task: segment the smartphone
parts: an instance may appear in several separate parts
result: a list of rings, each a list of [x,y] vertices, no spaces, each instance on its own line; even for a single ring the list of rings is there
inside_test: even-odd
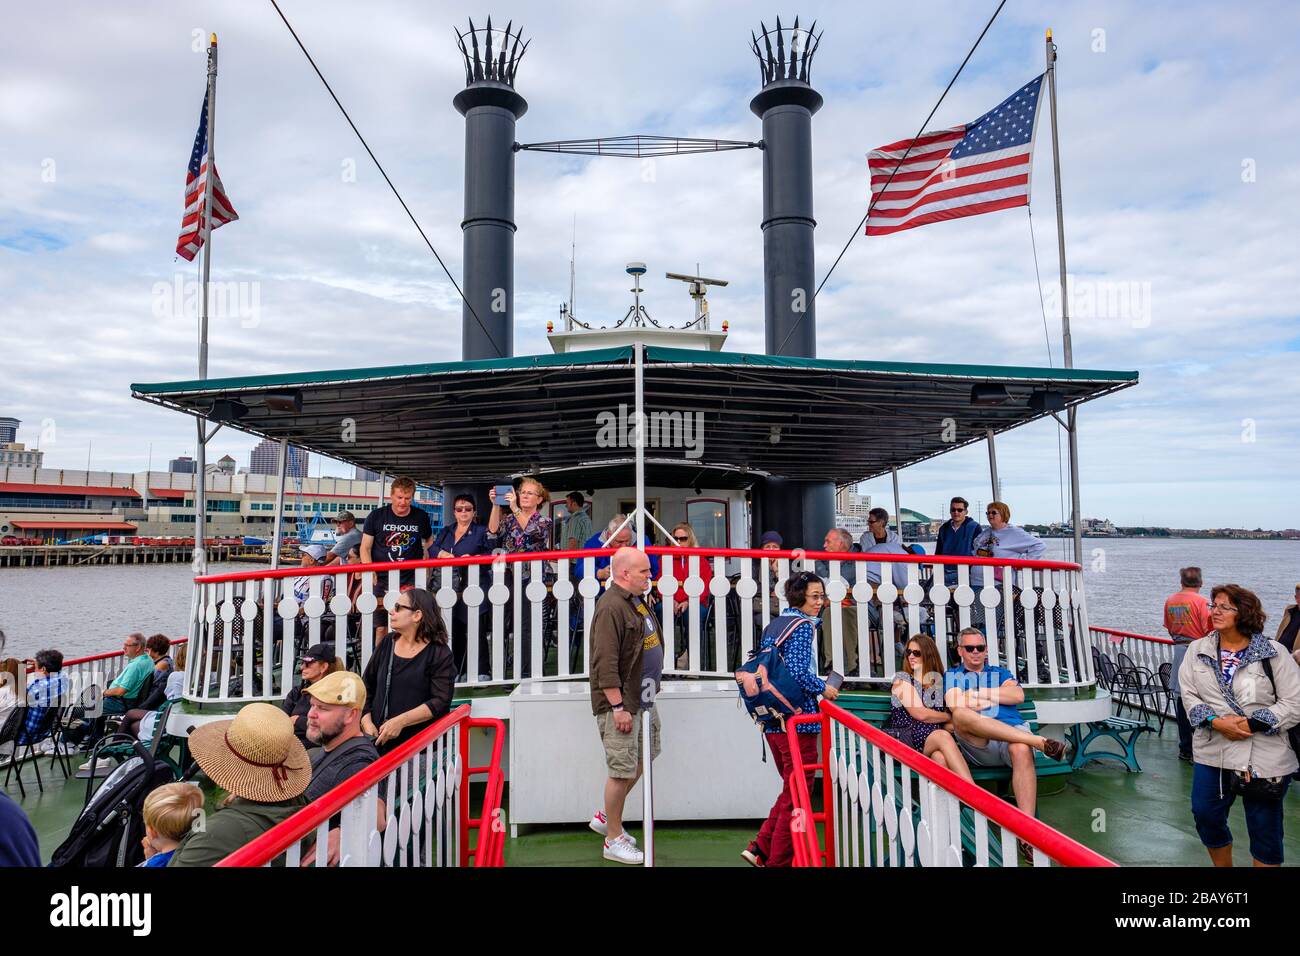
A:
[[[843,682],[844,676],[834,671],[830,671],[825,681],[826,686],[839,690]]]
[[[495,495],[495,503],[502,506],[507,505],[507,495],[514,490],[513,485],[508,484],[497,484],[494,491]]]

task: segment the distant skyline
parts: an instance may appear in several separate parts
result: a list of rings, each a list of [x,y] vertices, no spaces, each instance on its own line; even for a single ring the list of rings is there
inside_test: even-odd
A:
[[[194,378],[197,333],[187,290],[198,268],[175,258],[185,168],[203,95],[203,38],[214,29],[222,46],[216,148],[223,182],[241,217],[214,234],[213,280],[240,283],[230,309],[211,324],[210,375],[221,376],[459,359],[460,301],[269,5],[146,3],[120,8],[84,2],[16,10],[0,43],[0,188],[2,415],[23,421],[16,440],[42,449],[49,468],[134,470],[195,452],[192,420],[130,399],[130,384]],[[1051,5],[1009,4],[930,124],[933,130],[972,120],[1043,69],[1043,27],[1052,26],[1059,46],[1061,157],[1076,367],[1139,371],[1141,384],[1079,411],[1083,513],[1129,526],[1284,528],[1300,524],[1293,498],[1300,453],[1295,223],[1300,217],[1300,113],[1300,65],[1274,37],[1300,34],[1300,7],[1279,2],[1229,10],[1209,3]],[[663,272],[700,270],[732,282],[709,297],[713,317],[730,321],[729,351],[762,352],[761,174],[756,150],[650,162],[516,154],[516,355],[548,352],[544,326],[569,296],[570,235],[576,215],[578,317],[607,324],[628,308],[626,261],[648,262],[642,301],[657,319],[688,318],[690,299]],[[854,242],[816,301],[820,357],[1040,366],[1062,363],[1051,154],[1045,112],[1039,129],[1032,194],[1035,247],[1024,208]],[[490,10],[533,39],[516,84],[531,106],[518,128],[520,142],[631,133],[757,140],[762,131],[747,105],[759,85],[748,34],[770,11],[721,2],[641,11],[629,32],[626,10],[592,3],[548,9],[510,1]],[[450,26],[487,8],[406,3],[285,0],[282,6],[456,277],[460,277],[463,121],[450,102],[464,81]],[[867,208],[867,151],[913,134],[989,15],[988,3],[922,3],[863,12],[860,4],[826,1],[807,11],[826,29],[811,79],[827,102],[813,122],[819,280]],[[1063,517],[1056,423],[1047,419],[998,438],[999,473],[1015,522],[1046,523]],[[987,450],[979,444],[901,471],[902,504],[928,515],[952,494],[989,500]],[[257,439],[223,427],[207,452],[245,462]],[[892,509],[888,476],[861,488]],[[324,459],[310,473],[351,477],[351,466]]]

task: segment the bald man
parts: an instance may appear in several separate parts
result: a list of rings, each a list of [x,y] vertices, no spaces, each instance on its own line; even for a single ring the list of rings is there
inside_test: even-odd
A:
[[[590,667],[593,709],[609,772],[604,787],[604,809],[595,812],[589,826],[604,837],[603,858],[629,864],[641,864],[644,858],[633,837],[622,829],[624,801],[642,773],[642,741],[636,718],[643,708],[651,712],[651,760],[660,754],[660,719],[653,705],[663,671],[664,653],[659,624],[645,597],[652,571],[648,556],[633,547],[623,547],[614,553],[611,564],[611,585],[597,603],[590,630]]]

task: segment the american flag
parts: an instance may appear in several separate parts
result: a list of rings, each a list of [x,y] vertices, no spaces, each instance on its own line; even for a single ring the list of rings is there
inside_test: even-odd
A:
[[[218,172],[213,164],[210,178],[207,150],[208,98],[205,94],[197,133],[187,172],[185,192],[185,209],[176,249],[177,255],[191,262],[203,244],[203,197],[211,179],[211,194],[210,211],[212,218],[211,228],[215,229],[228,222],[239,218],[225,193]]]
[[[1040,75],[974,122],[949,129],[924,133],[915,140],[895,142],[868,153],[873,199],[866,226],[866,235],[884,235],[935,222],[965,217],[1028,204],[1034,139],[1044,76]]]

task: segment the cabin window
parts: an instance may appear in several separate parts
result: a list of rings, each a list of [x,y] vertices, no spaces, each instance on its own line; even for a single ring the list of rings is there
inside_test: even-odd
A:
[[[726,548],[731,546],[729,532],[729,502],[723,499],[707,498],[695,498],[686,500],[687,522],[692,526],[700,546],[706,548]]]

